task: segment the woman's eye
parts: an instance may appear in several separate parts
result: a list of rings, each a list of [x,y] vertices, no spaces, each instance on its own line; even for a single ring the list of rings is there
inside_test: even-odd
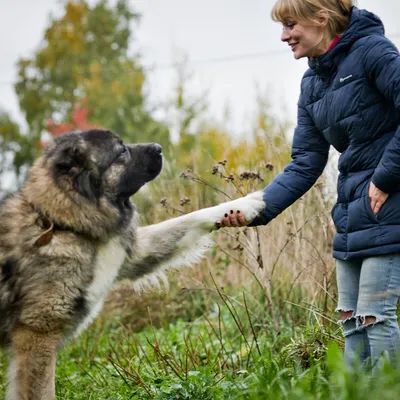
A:
[[[286,23],[283,25],[283,29],[287,29],[292,30],[296,24],[294,23]]]

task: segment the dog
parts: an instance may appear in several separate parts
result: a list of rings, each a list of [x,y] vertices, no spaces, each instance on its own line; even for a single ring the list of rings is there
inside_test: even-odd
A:
[[[126,145],[116,133],[107,130],[93,129],[87,131],[70,133],[57,137],[34,163],[21,190],[4,201],[0,208],[0,344],[9,350],[11,358],[6,399],[11,400],[49,400],[55,397],[55,365],[57,351],[68,338],[79,334],[100,311],[105,297],[112,286],[118,279],[128,279],[138,282],[142,279],[153,278],[169,269],[197,264],[210,244],[209,233],[214,229],[216,221],[229,210],[241,209],[247,221],[252,221],[266,206],[259,191],[245,197],[148,226],[140,227],[134,205],[130,199],[142,186],[156,178],[162,169],[163,159],[161,146],[155,143]]]

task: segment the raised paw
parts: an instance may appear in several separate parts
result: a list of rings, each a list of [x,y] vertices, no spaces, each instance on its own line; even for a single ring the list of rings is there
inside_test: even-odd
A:
[[[263,199],[263,191],[259,191],[250,194],[242,198],[237,199],[231,202],[229,202],[225,205],[233,204],[232,205],[231,209],[236,210],[240,210],[244,217],[247,222],[248,223],[252,222],[265,208],[265,203]]]
[[[258,191],[244,197],[217,206],[221,213],[215,222],[217,228],[235,226],[245,226],[254,220],[265,208],[265,203],[263,199],[263,191]]]

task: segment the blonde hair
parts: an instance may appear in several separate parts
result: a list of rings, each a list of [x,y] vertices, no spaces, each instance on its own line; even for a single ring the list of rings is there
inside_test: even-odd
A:
[[[278,0],[275,4],[271,12],[272,19],[277,22],[285,23],[291,20],[306,23],[313,25],[320,26],[321,24],[319,17],[323,11],[328,14],[328,24],[327,26],[332,36],[336,36],[345,30],[349,22],[352,7],[354,4],[354,0]]]

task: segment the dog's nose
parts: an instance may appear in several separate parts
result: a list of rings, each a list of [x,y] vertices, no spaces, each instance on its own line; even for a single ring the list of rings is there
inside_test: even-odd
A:
[[[153,155],[161,154],[162,152],[162,146],[156,143],[151,143],[148,148],[148,152]]]

